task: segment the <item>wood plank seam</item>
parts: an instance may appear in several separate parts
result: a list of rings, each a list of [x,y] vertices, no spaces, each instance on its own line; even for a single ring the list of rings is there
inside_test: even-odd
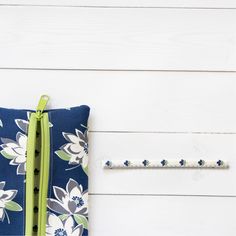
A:
[[[235,135],[236,133],[236,132],[204,132],[198,131],[137,131],[130,131],[126,130],[120,131],[112,130],[89,130],[89,133],[99,133],[116,134],[174,134],[184,134],[189,135],[193,134],[198,135],[198,134],[205,135]]]
[[[97,8],[120,9],[144,9],[186,9],[195,10],[193,9],[200,10],[236,10],[236,8],[234,7],[192,7],[170,6],[126,6],[120,6],[98,5],[89,5],[91,6],[83,5],[58,5],[54,4],[50,5],[45,4],[39,5],[41,4],[14,4],[16,3],[10,4],[1,4],[0,2],[0,8],[1,6],[6,7],[53,7],[72,8]]]
[[[140,193],[136,194],[128,193],[121,194],[117,193],[91,193],[90,191],[89,195],[92,196],[125,196],[144,197],[185,197],[208,198],[236,198],[236,195],[208,195],[210,194],[205,195],[199,194],[191,194],[193,195],[187,194],[164,194],[166,193],[160,194],[144,194]]]
[[[34,71],[65,71],[92,72],[138,72],[153,72],[180,73],[236,73],[236,70],[181,70],[177,70],[153,69],[120,69],[98,68],[100,69],[96,68],[52,68],[28,67],[0,67],[0,70],[9,70]]]

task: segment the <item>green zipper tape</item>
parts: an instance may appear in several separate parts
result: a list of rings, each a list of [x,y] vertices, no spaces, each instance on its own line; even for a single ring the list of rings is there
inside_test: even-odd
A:
[[[39,189],[38,200],[38,204],[39,208],[37,226],[38,224],[38,231],[37,235],[41,236],[46,235],[46,221],[47,215],[46,211],[47,205],[47,197],[48,187],[50,156],[50,142],[49,121],[48,114],[43,112],[47,104],[49,97],[43,94],[40,99],[36,112],[31,114],[29,122],[27,149],[26,177],[26,206],[25,229],[25,235],[30,236],[34,235],[33,229],[34,225],[34,210],[33,212],[35,201],[34,191],[35,183],[34,175],[35,161],[36,138],[37,126],[38,122],[40,122],[41,134],[41,147],[40,154],[41,152],[40,169]]]
[[[49,173],[50,153],[50,140],[49,123],[48,114],[44,113],[42,118],[40,122],[41,124],[41,138],[42,136],[41,143],[41,156],[40,169],[41,169],[39,193],[39,205],[38,226],[38,234],[39,236],[44,235],[46,235],[46,225],[47,211],[46,213],[47,205],[47,199],[48,185]]]
[[[28,133],[27,149],[27,153],[26,174],[26,206],[25,227],[25,235],[29,236],[33,235],[33,227],[34,215],[33,211],[34,203],[34,169],[35,161],[34,163],[35,157],[36,138],[37,124],[37,119],[35,113],[32,113],[30,117]]]

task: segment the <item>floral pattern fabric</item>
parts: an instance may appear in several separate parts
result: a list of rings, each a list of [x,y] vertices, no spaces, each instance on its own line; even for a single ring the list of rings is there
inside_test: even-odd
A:
[[[25,185],[26,155],[27,133],[27,125],[28,115],[26,110],[20,110],[0,108],[0,178],[0,235],[24,235],[24,210],[25,206],[24,197]]]
[[[46,235],[47,236],[52,236],[50,235],[59,236],[82,236],[83,232],[83,228],[82,225],[77,225],[75,228],[74,223],[72,217],[69,217],[65,220],[64,221],[59,218],[59,217],[52,213],[48,212],[47,218]]]
[[[50,122],[50,138],[51,142],[50,149],[50,167],[47,206],[47,223],[45,226],[47,236],[88,236],[88,145],[87,124],[89,113],[89,107],[85,106],[81,106],[68,109],[59,109],[48,111]],[[25,225],[24,219],[25,215],[25,184],[27,153],[27,138],[29,123],[29,118],[31,111],[0,108],[0,235],[16,235],[23,236]]]
[[[11,160],[9,164],[11,165],[15,165],[17,166],[17,170],[16,171],[17,175],[25,175],[26,171],[26,158],[27,140],[27,136],[29,121],[27,120],[19,119],[15,119],[15,122],[19,129],[25,133],[19,132],[21,131],[17,132],[16,136],[16,140],[14,140],[7,138],[1,138],[2,144],[0,147],[2,148],[1,153],[4,157]],[[28,118],[30,113],[27,113]]]
[[[70,217],[72,222],[73,220],[73,225],[77,223],[77,226],[81,226],[82,229],[87,229],[88,227],[88,192],[87,190],[83,191],[83,189],[82,185],[79,185],[75,180],[71,179],[70,178],[66,186],[66,189],[56,186],[53,187],[54,194],[56,199],[50,198],[48,199],[47,204],[48,209],[57,214],[59,218],[64,220],[63,222],[67,221]]]
[[[27,136],[24,134],[20,132],[19,131],[16,135],[16,141],[9,139],[5,138],[1,138],[2,143],[1,148],[2,148],[1,153],[4,157],[9,159],[11,160],[9,164],[12,165],[16,165],[17,167],[17,171],[15,172],[19,175],[25,175],[26,171],[26,152],[27,140]]]
[[[0,182],[0,221],[4,222],[3,221],[7,218],[8,225],[9,223],[10,225],[10,220],[9,216],[7,212],[8,210],[11,211],[22,211],[22,207],[17,203],[13,201],[18,191],[16,190],[4,190],[4,187],[6,183],[7,182],[4,181]]]
[[[83,134],[79,129],[75,129],[75,134],[63,132],[62,134],[64,138],[69,142],[60,147],[60,150],[59,150],[55,152],[58,156],[60,158],[68,162],[69,165],[74,165],[77,167],[81,165],[86,174],[87,174],[88,162],[88,135],[87,128]],[[72,167],[72,168],[65,169],[67,170],[74,169],[76,167]]]
[[[83,106],[85,118],[77,116],[78,108],[73,108],[64,111],[63,119],[65,123],[61,125],[56,113],[52,112],[49,120],[53,123],[52,136],[58,136],[59,142],[52,141],[52,149],[54,153],[52,163],[53,161],[53,169],[59,171],[52,173],[50,181],[52,182],[47,201],[48,217],[47,228],[51,225],[49,217],[54,219],[56,223],[54,225],[54,232],[61,232],[61,235],[69,235],[88,236],[88,137],[87,120],[89,112],[88,108]],[[76,119],[71,119],[69,116],[76,117]],[[68,229],[67,225],[73,225]],[[51,236],[56,234],[47,234]],[[71,235],[67,233],[71,231]],[[59,218],[62,223],[57,219]],[[63,223],[64,229],[62,226]]]

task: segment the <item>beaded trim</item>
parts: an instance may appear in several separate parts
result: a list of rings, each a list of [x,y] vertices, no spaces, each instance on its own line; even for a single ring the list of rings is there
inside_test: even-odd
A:
[[[105,169],[130,168],[203,168],[224,169],[229,168],[229,164],[225,161],[219,159],[217,160],[205,160],[201,159],[197,160],[187,160],[183,159],[175,160],[166,160],[168,159],[154,160],[147,159],[141,160],[130,160],[126,159],[128,160],[104,160],[103,162],[103,166]]]

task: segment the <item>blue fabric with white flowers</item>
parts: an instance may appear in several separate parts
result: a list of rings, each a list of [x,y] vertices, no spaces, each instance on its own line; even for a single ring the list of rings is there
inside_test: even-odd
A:
[[[84,106],[75,107],[68,109],[57,109],[48,111],[50,124],[50,149],[51,153],[50,158],[50,164],[49,183],[47,205],[47,215],[46,236],[57,236],[61,235],[68,236],[88,236],[88,148],[87,125],[90,110],[88,106]],[[27,135],[30,113],[33,111],[0,108],[0,208],[0,235],[24,235],[25,221],[25,188],[26,166],[26,155]]]

